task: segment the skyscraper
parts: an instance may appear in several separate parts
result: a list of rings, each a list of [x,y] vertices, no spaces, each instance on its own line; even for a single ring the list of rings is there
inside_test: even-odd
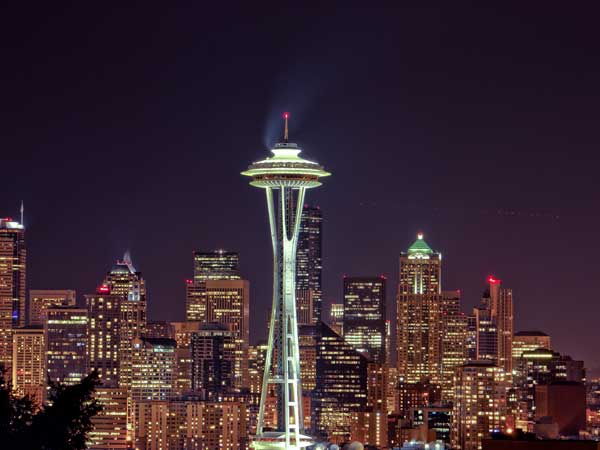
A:
[[[18,395],[30,395],[39,406],[45,399],[46,375],[45,340],[44,329],[39,326],[26,327],[16,328],[13,333],[12,385]]]
[[[273,156],[253,164],[241,174],[252,177],[251,185],[265,189],[266,193],[274,259],[274,281],[273,304],[270,320],[269,339],[257,429],[257,435],[253,443],[254,448],[283,448],[287,450],[298,449],[309,444],[310,439],[302,434],[303,425],[300,380],[299,345],[296,311],[296,262],[300,224],[306,189],[321,185],[319,178],[330,175],[318,164],[299,157],[301,150],[296,144],[288,142],[287,113],[284,113],[285,123],[284,142],[276,144],[272,150]],[[264,432],[263,427],[268,388],[269,384],[276,384],[278,388],[278,422],[276,432]]]
[[[0,218],[0,365],[4,366],[7,371],[7,376],[11,376],[12,352],[13,343],[12,332],[15,327],[25,326],[26,276],[26,258],[25,229],[21,219],[21,223],[14,221],[10,218]]]
[[[237,280],[241,278],[239,272],[239,254],[236,252],[229,252],[222,249],[211,252],[195,251],[193,255],[194,259],[194,281],[221,280]]]
[[[78,383],[88,372],[87,356],[86,352],[87,342],[88,314],[86,309],[66,306],[64,307],[51,307],[46,310],[45,333],[46,331],[47,349],[46,356],[48,377],[50,381],[71,385]]]
[[[197,321],[206,322],[206,289],[205,282],[201,281],[196,282],[192,279],[188,279],[186,282],[186,321]]]
[[[134,338],[133,343],[131,382],[132,397],[134,401],[149,400],[167,400],[174,396],[175,390],[176,360],[176,340],[165,338]]]
[[[94,397],[102,408],[91,420],[93,427],[89,434],[88,447],[91,450],[127,450],[131,449],[131,442],[128,435],[128,395],[127,388],[108,387],[100,386],[95,389]]]
[[[108,286],[110,294],[122,297],[120,304],[119,337],[120,347],[119,352],[121,360],[119,372],[119,385],[127,388],[131,383],[132,343],[134,338],[144,335],[147,321],[147,310],[146,285],[141,273],[134,268],[128,251],[124,256],[122,261],[117,261],[107,274],[102,286]]]
[[[121,302],[124,301],[120,295],[113,295],[109,293],[109,287],[101,286],[96,294],[84,296],[88,314],[87,343],[86,347],[89,367],[90,370],[98,369],[100,380],[105,387],[117,387],[119,379],[120,357],[120,334]]]
[[[318,330],[316,374],[317,382],[314,395],[314,401],[315,429],[319,436],[332,442],[339,443],[344,442],[350,433],[350,429],[353,413],[364,411],[367,405],[368,385],[368,358],[359,352],[342,337],[322,321],[317,326]]]
[[[453,448],[464,450],[476,450],[481,449],[481,440],[489,436],[493,431],[501,431],[505,430],[507,410],[506,395],[509,384],[503,369],[497,366],[491,361],[472,361],[457,369],[457,374],[454,399],[452,438]]]
[[[453,381],[457,367],[463,365],[467,359],[467,316],[460,312],[460,291],[445,291],[442,293],[441,316],[441,378],[443,399],[446,401],[452,401],[454,391],[453,388]]]
[[[504,369],[507,374],[512,373],[512,347],[514,327],[513,312],[513,298],[511,289],[501,287],[501,280],[491,276],[488,279],[491,298],[492,314],[496,319],[498,334],[498,365]]]
[[[46,311],[49,307],[56,306],[75,306],[76,302],[76,292],[73,290],[29,290],[29,325],[37,325],[44,326],[46,318]]]
[[[427,380],[434,382],[439,382],[441,373],[440,342],[440,314],[442,301],[441,286],[441,254],[433,251],[423,239],[423,235],[419,233],[416,240],[409,248],[407,252],[401,254],[397,304],[397,359],[398,375],[408,382],[417,382]]]
[[[298,299],[306,298],[310,300],[310,304],[308,308],[312,310],[312,323],[317,323],[322,317],[322,229],[323,217],[320,208],[304,205],[302,210],[298,240],[298,244],[296,260],[296,287]],[[300,323],[309,323],[307,322],[302,322],[299,316]]]
[[[225,326],[221,324],[203,324],[200,329],[191,335],[191,357],[192,361],[191,378],[192,389],[196,392],[202,392],[206,394],[208,399],[217,399],[221,395],[234,387],[236,335]]]
[[[366,352],[373,361],[382,364],[386,362],[386,350],[385,346],[386,336],[386,280],[384,276],[378,277],[344,277],[344,316],[343,320],[344,326],[344,339],[360,352]]]

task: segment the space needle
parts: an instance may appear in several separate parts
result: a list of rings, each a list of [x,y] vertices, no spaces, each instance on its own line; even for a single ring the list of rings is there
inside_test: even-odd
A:
[[[306,189],[317,187],[322,184],[319,179],[330,175],[322,166],[299,156],[301,150],[297,144],[288,142],[288,126],[289,112],[282,115],[284,119],[284,140],[271,148],[272,156],[252,164],[241,174],[251,177],[250,185],[265,189],[266,194],[274,260],[273,289],[273,301],[270,319],[268,347],[265,362],[256,435],[251,445],[255,449],[274,449],[297,450],[313,444],[311,437],[303,435],[302,399],[298,331],[296,312],[296,255],[301,216]],[[264,417],[268,390],[273,384],[276,388],[278,421],[276,429],[268,431],[264,430]]]

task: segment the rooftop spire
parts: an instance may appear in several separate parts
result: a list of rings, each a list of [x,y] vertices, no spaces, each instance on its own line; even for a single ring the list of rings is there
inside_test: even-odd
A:
[[[283,113],[284,123],[284,142],[288,142],[288,126],[289,112],[285,112]]]
[[[21,203],[20,212],[21,217],[21,221],[20,222],[23,227],[24,225],[24,202],[22,199]]]

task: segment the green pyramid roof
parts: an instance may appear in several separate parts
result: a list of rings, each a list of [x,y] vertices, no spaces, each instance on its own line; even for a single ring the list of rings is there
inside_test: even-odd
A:
[[[408,251],[409,255],[411,253],[424,253],[429,254],[434,253],[432,249],[429,246],[424,240],[422,234],[418,234],[416,241],[409,247]]]

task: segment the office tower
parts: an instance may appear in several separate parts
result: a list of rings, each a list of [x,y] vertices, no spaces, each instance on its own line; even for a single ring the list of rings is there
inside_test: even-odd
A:
[[[328,320],[326,321],[335,332],[343,336],[343,329],[344,307],[344,303],[332,303],[330,306],[330,311]]]
[[[457,368],[465,363],[467,359],[467,317],[460,310],[460,291],[444,291],[442,295],[441,314],[441,378],[443,398],[446,402],[451,402],[453,394],[453,380]]]
[[[192,333],[190,346],[192,363],[191,370],[191,386],[193,391],[205,393],[207,399],[217,399],[220,395],[234,388],[235,347],[236,349],[235,335],[233,331],[228,330],[226,326],[219,324],[203,324],[197,332]]]
[[[176,362],[176,341],[168,338],[134,338],[133,343],[131,388],[133,401],[146,400],[166,400],[172,397],[175,392]]]
[[[46,310],[51,307],[56,306],[69,306],[74,307],[76,303],[76,292],[73,290],[29,290],[29,325],[37,325],[44,326],[46,318]]]
[[[316,367],[318,331],[316,325],[300,325],[298,333],[299,339],[300,368],[301,372],[301,379],[302,393],[308,395],[312,395],[317,383]]]
[[[538,385],[535,389],[536,404],[535,419],[549,418],[558,425],[558,434],[561,436],[575,436],[579,437],[579,433],[586,430],[586,394],[584,384],[572,381],[558,381],[545,385]]]
[[[322,227],[323,217],[320,208],[304,205],[302,209],[298,239],[298,244],[296,256],[296,291],[298,307],[305,304],[300,300],[305,299],[309,300],[307,309],[312,310],[312,323],[316,324],[322,317]],[[298,321],[300,323],[310,324],[311,322],[305,321],[299,314]]]
[[[45,341],[44,328],[38,326],[26,327],[13,329],[12,385],[18,395],[29,395],[39,406],[45,399],[46,376],[45,351]]]
[[[396,390],[398,386],[399,380],[397,368],[395,367],[388,366],[388,372],[387,403],[387,411],[389,415],[392,414],[397,413],[396,408]]]
[[[186,280],[186,321],[197,321],[206,322],[206,289],[205,282],[195,282],[191,279]]]
[[[492,314],[495,319],[498,332],[498,357],[497,364],[504,369],[507,374],[511,374],[512,370],[512,353],[513,331],[513,302],[512,289],[501,288],[501,280],[491,276],[488,279],[492,310]]]
[[[121,310],[122,296],[108,293],[110,289],[105,286],[100,286],[96,295],[84,295],[88,316],[87,343],[86,347],[89,370],[98,370],[100,379],[104,387],[117,387],[119,377],[120,359],[120,326]]]
[[[382,364],[386,362],[386,350],[385,346],[386,334],[386,277],[344,277],[344,339],[357,350],[368,354],[371,360]]]
[[[8,378],[12,373],[11,367],[12,359],[12,330],[17,327],[25,325],[26,275],[26,257],[25,230],[21,216],[21,223],[14,221],[10,218],[0,218],[0,363],[6,370]]]
[[[396,388],[396,402],[395,411],[402,415],[406,415],[411,408],[421,408],[439,404],[442,398],[442,390],[440,385],[427,382],[410,382],[400,379]]]
[[[477,320],[475,314],[467,315],[467,334],[465,343],[466,351],[466,355],[467,361],[477,360]]]
[[[251,393],[260,395],[262,384],[267,346],[266,342],[261,344],[249,346],[249,368],[250,390]]]
[[[144,337],[159,338],[174,338],[174,333],[170,323],[166,321],[148,321],[146,327],[146,331]]]
[[[549,350],[551,349],[551,340],[550,336],[543,332],[539,331],[521,331],[514,334],[513,339],[512,355],[513,359],[513,368],[515,368],[519,365],[519,360],[524,352],[530,352],[541,348]]]
[[[135,448],[147,450],[167,450],[194,449],[201,450],[205,449],[234,450],[245,450],[247,443],[247,413],[246,406],[240,402],[210,402],[184,398],[170,401],[144,401],[136,402],[135,409]]]
[[[415,242],[409,247],[408,251],[401,254],[397,304],[397,365],[399,374],[406,382],[416,382],[427,380],[436,383],[440,381],[441,368],[440,351],[440,310],[442,301],[441,286],[441,254],[432,250],[419,233]]]
[[[224,325],[234,332],[236,341],[234,374],[236,388],[248,387],[248,359],[249,333],[249,308],[250,286],[248,281],[240,279],[235,280],[209,280],[205,282],[206,290],[206,323],[219,323]]]
[[[388,418],[386,413],[372,409],[371,410],[356,412],[351,414],[350,435],[350,441],[356,441],[376,449],[388,448]]]
[[[190,346],[192,334],[200,329],[202,322],[193,321],[195,322],[170,322],[169,325],[172,333],[171,338],[175,339],[177,344],[176,353],[177,366],[176,371],[176,378],[175,385],[177,394],[182,395],[192,390],[192,359]]]
[[[321,186],[319,178],[330,175],[320,166],[299,156],[301,150],[296,144],[288,142],[287,123],[289,114],[285,113],[285,125],[284,142],[276,144],[272,150],[273,156],[262,161],[254,163],[242,174],[253,178],[250,184],[266,190],[269,219],[274,259],[274,282],[273,303],[269,331],[269,339],[256,438],[253,444],[254,448],[281,448],[282,443],[286,449],[298,449],[310,442],[310,438],[302,435],[303,421],[300,376],[299,347],[295,300],[296,288],[296,262],[300,224],[306,189]],[[278,385],[278,422],[276,431],[263,434],[264,414],[267,399],[268,385],[273,383]]]
[[[321,321],[318,325],[317,358],[316,368],[318,381],[314,393],[314,411],[315,419],[314,427],[319,436],[332,442],[337,443],[342,443],[350,432],[352,413],[363,411],[367,408],[368,358],[357,351],[330,327]]]
[[[452,410],[450,406],[429,406],[427,407],[410,408],[407,414],[407,420],[410,425],[412,438],[420,442],[442,441],[429,447],[433,450],[445,448],[444,443],[450,445],[451,440]]]
[[[212,252],[195,251],[193,254],[194,262],[194,282],[213,280],[240,280],[239,265],[239,254],[235,252],[230,252],[220,249]]]
[[[131,441],[128,435],[128,401],[127,388],[106,388],[101,386],[95,389],[94,397],[102,408],[91,420],[93,427],[88,436],[88,448],[92,450],[127,450],[131,448]]]
[[[87,352],[87,345],[88,313],[86,309],[67,306],[62,307],[51,307],[46,310],[45,330],[47,343],[46,360],[48,379],[54,382],[58,382],[68,385],[76,384],[88,373]]]
[[[141,273],[134,268],[128,251],[124,256],[122,261],[117,261],[110,271],[106,275],[103,285],[108,287],[110,294],[119,296],[123,299],[120,304],[121,312],[120,323],[120,360],[119,385],[126,387],[131,385],[132,344],[133,339],[145,334],[147,318],[147,304],[146,285]]]
[[[497,363],[498,355],[498,330],[496,321],[492,313],[491,299],[488,291],[485,291],[480,304],[473,309],[473,315],[475,326],[475,338],[476,340],[475,355],[471,360],[489,360]]]
[[[503,369],[494,365],[493,361],[471,361],[457,369],[453,413],[452,448],[463,450],[474,450],[481,449],[481,440],[489,436],[493,431],[503,431],[505,428],[507,411],[506,394],[509,384]]]
[[[298,325],[310,325],[314,324],[314,294],[312,290],[296,290],[297,319]]]

